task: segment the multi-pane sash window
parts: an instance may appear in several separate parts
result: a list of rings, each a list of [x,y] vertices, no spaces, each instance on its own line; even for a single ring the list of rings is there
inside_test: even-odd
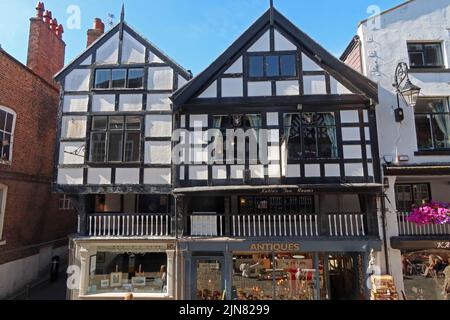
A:
[[[419,100],[415,108],[415,116],[416,130],[418,142],[418,148],[420,151],[433,150],[445,150],[450,149],[450,117],[448,99],[438,98],[434,99],[419,99]]]
[[[410,66],[414,68],[427,67],[429,68],[442,67],[444,66],[443,60],[442,47],[441,43],[408,43],[408,50],[410,61]]]
[[[336,122],[334,113],[296,113],[294,114],[286,114],[284,117],[285,132],[284,137],[287,150],[287,155],[288,163],[310,158],[326,158],[324,159],[338,158],[338,147],[336,131]]]
[[[61,194],[59,200],[59,209],[62,210],[71,210],[73,209],[73,205],[71,200],[69,196],[65,194]]]
[[[409,211],[415,205],[420,205],[428,203],[431,201],[429,184],[422,183],[420,184],[397,184],[395,187],[396,193],[396,197],[397,209],[401,211]]]
[[[118,69],[97,69],[95,75],[95,89],[138,89],[144,87],[144,68],[134,68],[130,69],[120,68]]]
[[[139,116],[96,116],[92,118],[91,138],[90,161],[94,163],[104,163],[125,162],[127,163],[140,161],[141,143],[141,136],[142,118]]]
[[[12,149],[12,141],[14,125],[14,119],[15,115],[12,113],[5,110],[0,107],[0,161],[11,161]]]
[[[250,78],[277,78],[290,77],[294,78],[297,74],[297,69],[296,54],[283,54],[281,55],[250,55],[248,63],[248,74]]]

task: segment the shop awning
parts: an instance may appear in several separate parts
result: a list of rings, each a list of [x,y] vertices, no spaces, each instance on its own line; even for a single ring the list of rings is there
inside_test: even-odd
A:
[[[300,185],[260,185],[256,186],[246,185],[220,186],[205,186],[197,187],[175,188],[173,191],[174,194],[188,194],[210,192],[223,192],[232,193],[253,192],[257,193],[262,192],[270,194],[271,193],[310,193],[318,191],[319,192],[349,192],[370,193],[379,192],[383,186],[382,184],[370,183],[354,183],[350,184],[322,184]]]
[[[424,164],[402,165],[389,165],[384,167],[384,174],[387,176],[412,176],[435,175],[450,175],[450,163],[443,163],[439,164],[433,163],[435,164]]]

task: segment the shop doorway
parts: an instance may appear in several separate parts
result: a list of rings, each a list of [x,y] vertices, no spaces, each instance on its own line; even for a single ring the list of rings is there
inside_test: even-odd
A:
[[[195,257],[193,261],[195,276],[192,278],[195,279],[193,296],[197,300],[224,300],[224,279],[223,275],[224,265],[224,261],[223,257]]]
[[[341,255],[337,254],[335,255],[330,255],[328,259],[329,286],[330,300],[357,300],[358,284],[358,263],[356,255]]]

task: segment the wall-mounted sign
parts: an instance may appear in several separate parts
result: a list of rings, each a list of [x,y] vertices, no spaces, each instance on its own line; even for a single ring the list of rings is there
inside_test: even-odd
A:
[[[250,246],[250,250],[256,252],[299,252],[300,250],[300,244],[290,243],[261,243],[259,244],[253,244]]]
[[[314,190],[308,189],[304,189],[298,188],[300,189],[265,189],[260,192],[263,194],[294,194],[292,193],[310,194],[314,193]]]
[[[440,249],[450,249],[450,242],[437,242],[436,245],[437,248]]]

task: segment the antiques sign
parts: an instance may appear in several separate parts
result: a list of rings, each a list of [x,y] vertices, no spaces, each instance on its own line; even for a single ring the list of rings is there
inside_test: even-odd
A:
[[[290,243],[261,243],[259,244],[253,244],[250,246],[250,250],[256,252],[295,252],[300,251],[300,244]]]

